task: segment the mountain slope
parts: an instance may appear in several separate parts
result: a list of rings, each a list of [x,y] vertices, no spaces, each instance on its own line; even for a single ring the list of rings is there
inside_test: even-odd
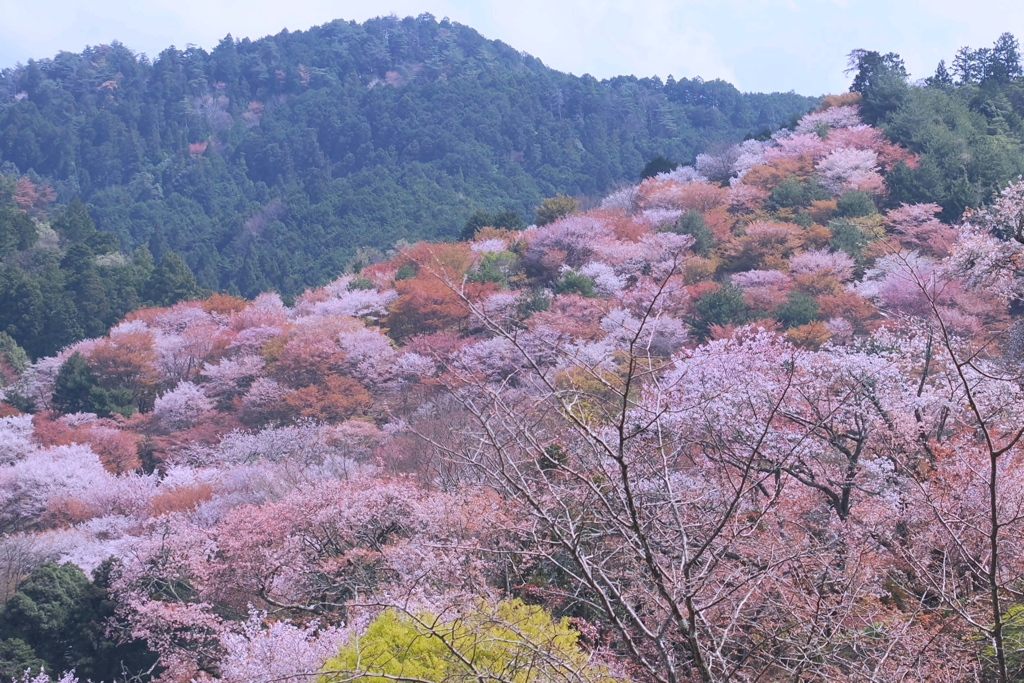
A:
[[[451,237],[474,209],[513,209],[527,215],[542,197],[557,193],[599,195],[620,180],[634,180],[647,159],[659,154],[686,161],[704,149],[783,125],[815,101],[795,94],[742,94],[726,82],[621,78],[605,81],[562,74],[500,42],[487,40],[470,28],[424,15],[417,18],[382,18],[360,24],[337,21],[302,32],[285,32],[255,41],[226,38],[212,51],[170,48],[151,61],[116,43],[4,70],[0,79],[0,161],[8,172],[39,174],[55,186],[62,201],[79,195],[90,204],[98,228],[115,233],[126,250],[148,243],[181,252],[203,286],[252,294],[271,287],[292,293],[335,276],[359,246],[389,247],[395,240]]]

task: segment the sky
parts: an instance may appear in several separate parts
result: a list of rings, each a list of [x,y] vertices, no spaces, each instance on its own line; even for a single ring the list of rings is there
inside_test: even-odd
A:
[[[283,29],[300,30],[336,19],[362,21],[373,16],[431,14],[471,26],[489,38],[501,40],[562,71],[604,78],[619,75],[723,78],[745,91],[793,91],[810,95],[845,91],[851,78],[844,74],[847,53],[857,48],[900,53],[914,79],[930,76],[940,58],[950,62],[959,46],[989,47],[1004,30],[1024,38],[1024,4],[1019,0],[629,0],[287,0],[51,0],[0,0],[0,67],[118,40],[135,51],[154,56],[169,45],[211,48],[227,34],[254,39]]]

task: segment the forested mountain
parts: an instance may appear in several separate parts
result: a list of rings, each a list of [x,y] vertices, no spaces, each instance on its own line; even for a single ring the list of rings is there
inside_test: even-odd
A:
[[[336,201],[314,191],[344,185],[321,148],[321,166],[283,165],[283,177],[255,179],[257,140],[287,159],[321,144],[317,133],[270,139],[318,101],[312,66],[293,84],[271,72],[277,96],[229,95],[228,78],[208,100],[183,100],[182,146],[144,196],[110,203],[144,174],[106,188],[51,168],[54,191],[37,170],[9,169],[0,189],[0,410],[0,683],[233,683],[492,680],[503,683],[723,683],[785,680],[965,683],[1024,681],[1024,214],[1022,73],[1016,40],[1005,34],[992,49],[965,49],[927,81],[910,85],[898,54],[854,51],[852,92],[833,95],[773,134],[715,146],[679,167],[664,157],[684,153],[667,147],[597,202],[555,192],[530,209],[484,204],[443,231],[460,238],[407,243],[293,297],[269,291],[250,298],[202,289],[174,247],[186,249],[180,229],[161,223],[130,253],[113,232],[97,229],[85,202],[54,199],[83,192],[97,216],[193,206],[194,230],[211,228],[200,200],[168,191],[179,173],[226,218],[234,211],[217,198],[241,197],[246,241],[210,245],[219,255],[245,243],[251,274],[262,257],[285,261],[286,236],[305,250],[292,214]],[[429,62],[351,91],[413,107],[416,86],[437,94],[464,78]],[[407,163],[398,151],[374,169],[427,168],[445,178],[499,177],[498,164],[461,177],[444,169],[458,154]],[[649,87],[668,103],[675,84],[591,83],[606,103]],[[336,26],[355,32],[408,24],[459,36],[462,29],[425,19]],[[50,81],[4,114],[37,107]],[[526,71],[575,81],[508,53]],[[239,63],[253,44],[222,45]],[[552,131],[587,125],[551,115]],[[110,78],[103,97],[129,91]],[[237,98],[265,105],[233,112]],[[484,150],[467,136],[449,144]],[[239,181],[218,195],[221,176]]]
[[[882,128],[889,138],[920,155],[920,164],[914,168],[900,167],[887,177],[891,202],[935,202],[941,205],[946,220],[957,220],[966,208],[976,208],[987,203],[1008,181],[1024,174],[1024,83],[1018,41],[1009,33],[1001,35],[992,48],[961,48],[949,69],[943,60],[938,66],[935,75],[918,84],[910,85],[900,55],[858,50],[851,54],[851,68],[856,75],[851,89],[864,95],[860,107],[864,120]]]
[[[812,107],[816,100],[792,94],[743,94],[725,82],[621,77],[605,81],[562,74],[500,42],[488,40],[469,27],[423,15],[417,18],[380,18],[361,24],[341,21],[253,41],[225,38],[214,50],[169,48],[151,60],[116,42],[29,63],[0,73],[0,167],[10,174],[32,174],[53,185],[62,203],[78,196],[89,205],[98,229],[113,233],[127,252],[154,240],[183,255],[202,286],[251,296],[270,288],[292,294],[337,275],[360,247],[390,248],[398,239],[451,238],[474,210],[515,210],[528,217],[541,198],[555,194],[598,195],[622,180],[635,180],[647,160],[660,153],[682,162],[707,149],[777,128]]]
[[[564,196],[546,199],[527,228],[497,213],[466,224],[463,240],[405,245],[388,258],[286,301],[276,292],[247,299],[223,294],[133,311],[108,332],[29,363],[9,343],[0,345],[11,379],[0,404],[0,682],[230,683],[492,680],[503,683],[719,683],[781,681],[1009,682],[1024,677],[1024,516],[1024,327],[1017,312],[1024,297],[1024,180],[1009,185],[983,209],[949,224],[937,203],[893,203],[892,174],[925,167],[926,160],[861,120],[868,94],[825,96],[819,108],[766,140],[747,140],[617,190],[589,209]]]

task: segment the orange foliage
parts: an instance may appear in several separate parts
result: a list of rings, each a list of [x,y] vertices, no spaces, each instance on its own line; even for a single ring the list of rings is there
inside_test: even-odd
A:
[[[97,456],[106,470],[114,474],[121,474],[139,469],[142,465],[138,455],[139,437],[134,433],[117,428],[112,420],[97,420],[81,425],[72,427],[59,420],[54,420],[49,413],[40,413],[33,416],[34,437],[40,445],[48,447],[76,443],[88,445]]]
[[[337,343],[338,334],[351,326],[350,321],[340,318],[324,318],[317,321],[316,326],[308,325],[294,329],[287,338],[283,336],[274,339],[264,345],[264,356],[273,363],[271,373],[274,378],[294,388],[301,387],[316,383],[326,376],[341,372],[346,356]]]
[[[876,315],[877,311],[873,305],[867,300],[854,292],[848,290],[844,290],[836,294],[818,297],[819,317],[824,319],[839,318],[845,318],[852,323],[856,332],[867,332],[869,328],[868,322]]]
[[[407,264],[412,264],[425,274],[431,274],[437,277],[443,277],[453,281],[460,281],[473,264],[474,260],[474,254],[467,243],[434,243],[420,242],[403,250],[393,263],[397,267]]]
[[[721,284],[711,281],[704,281],[688,286],[687,288],[690,300],[696,301],[706,294],[716,291],[721,288]]]
[[[832,234],[830,230],[822,224],[814,223],[803,230],[803,247],[806,249],[827,247],[832,239]]]
[[[198,444],[215,445],[222,440],[225,435],[244,426],[237,416],[231,413],[212,413],[195,426],[165,435],[153,436],[141,442],[139,449],[148,459],[148,466],[155,466],[162,462],[167,455],[181,448]],[[128,423],[134,422],[136,429],[145,430],[149,424],[148,416],[136,415]]]
[[[719,325],[715,324],[709,327],[709,339],[714,341],[733,338],[736,334],[738,327],[734,324]]]
[[[791,175],[801,179],[807,179],[814,173],[813,159],[806,155],[798,157],[786,157],[775,160],[770,163],[752,166],[743,177],[743,183],[756,187],[769,192],[775,187]]]
[[[216,293],[201,302],[203,310],[209,313],[214,313],[227,314],[241,311],[248,307],[250,303],[245,299],[240,297]]]
[[[683,267],[683,279],[686,284],[693,284],[711,279],[715,274],[721,265],[721,260],[716,258],[705,258],[697,256],[693,256],[686,260]]]
[[[849,106],[858,104],[861,98],[861,93],[857,92],[846,92],[839,94],[826,95],[822,100],[822,104],[817,111],[823,111],[832,107]]]
[[[102,387],[110,389],[123,386],[131,390],[135,399],[143,405],[151,401],[155,395],[155,390],[159,377],[156,367],[157,354],[154,348],[154,336],[150,331],[116,333],[102,341],[89,352],[88,361]]]
[[[139,437],[131,432],[108,428],[90,430],[88,442],[106,470],[114,474],[120,474],[137,470],[142,466],[138,453]]]
[[[288,392],[281,400],[282,418],[286,420],[293,420],[299,418],[309,418],[328,421],[341,421],[362,413],[372,400],[371,396],[359,382],[349,377],[337,375],[333,375],[325,378],[322,383],[308,386]]]
[[[55,191],[44,183],[36,184],[26,177],[21,177],[17,181],[13,198],[20,209],[36,217],[42,216],[51,203],[56,199]]]
[[[168,310],[162,307],[142,307],[126,314],[124,321],[129,322],[139,320],[149,325],[154,325],[158,317]]]
[[[177,486],[166,489],[153,496],[149,502],[149,514],[154,517],[166,514],[180,512],[189,512],[195,509],[201,503],[211,499],[213,495],[213,488],[210,484],[201,483],[197,484]]]
[[[21,414],[21,411],[16,408],[8,403],[0,402],[0,418],[9,417]]]
[[[595,209],[588,212],[584,215],[592,217],[611,227],[613,233],[616,239],[628,242],[637,242],[645,236],[650,234],[649,228],[634,221],[631,217],[621,210],[613,209]]]
[[[75,497],[67,496],[59,496],[47,501],[46,509],[40,520],[40,524],[45,528],[67,528],[84,522],[95,517],[97,513],[87,502]]]
[[[814,350],[816,350],[830,338],[831,334],[828,327],[824,322],[816,321],[790,329],[787,333],[787,337],[794,345]]]
[[[648,178],[642,182],[638,190],[638,203],[643,208],[666,207],[686,211],[695,210],[704,213],[724,205],[729,191],[717,185],[705,182],[697,182],[681,184],[671,180],[652,178]]]
[[[733,240],[725,250],[732,270],[740,271],[760,268],[778,269],[784,266],[784,261],[799,247],[804,244],[804,230],[797,224],[769,221],[756,221],[747,226],[745,234]]]
[[[730,214],[728,206],[719,206],[703,214],[706,226],[712,233],[716,242],[721,243],[726,241],[733,236],[733,228],[736,222],[736,217]]]
[[[794,283],[796,289],[813,297],[824,295],[837,295],[843,292],[843,286],[832,274],[826,271],[818,271],[820,272],[806,273],[794,276]]]
[[[520,233],[515,231],[489,226],[485,226],[477,230],[474,236],[474,241],[481,241],[495,239],[500,239],[504,241],[508,244],[516,240]]]
[[[541,327],[589,340],[598,340],[607,333],[600,326],[601,319],[609,312],[611,302],[596,298],[585,298],[572,294],[555,297],[547,311],[535,313],[529,320],[530,327],[534,329]]]
[[[458,293],[447,284],[436,277],[422,274],[414,278],[397,282],[395,286],[399,296],[391,306],[391,310],[386,322],[391,337],[398,340],[417,334],[428,334],[461,325],[469,316],[468,308]],[[497,287],[492,283],[483,283],[486,287],[471,283],[466,286],[466,295],[474,299],[485,290],[492,291]]]
[[[813,218],[815,222],[824,225],[834,216],[837,211],[837,199],[830,199],[826,200],[813,200],[806,212]]]

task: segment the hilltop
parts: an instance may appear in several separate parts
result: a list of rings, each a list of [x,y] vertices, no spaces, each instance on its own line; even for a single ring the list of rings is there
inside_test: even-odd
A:
[[[257,40],[225,38],[214,50],[169,48],[150,60],[117,42],[27,63],[0,73],[0,169],[9,174],[27,174],[52,186],[62,204],[78,196],[86,203],[99,230],[114,234],[127,252],[147,244],[158,260],[166,248],[182,254],[202,287],[252,296],[272,288],[289,295],[329,280],[349,264],[359,247],[390,248],[396,241],[451,238],[474,210],[513,210],[528,218],[541,199],[558,193],[599,196],[619,182],[635,180],[649,159],[660,154],[690,162],[700,152],[774,130],[809,110],[818,100],[789,93],[744,94],[725,82],[621,77],[604,81],[561,73],[499,41],[488,40],[469,27],[423,15],[416,18],[379,18],[360,24],[338,20],[306,31],[287,32]]]

